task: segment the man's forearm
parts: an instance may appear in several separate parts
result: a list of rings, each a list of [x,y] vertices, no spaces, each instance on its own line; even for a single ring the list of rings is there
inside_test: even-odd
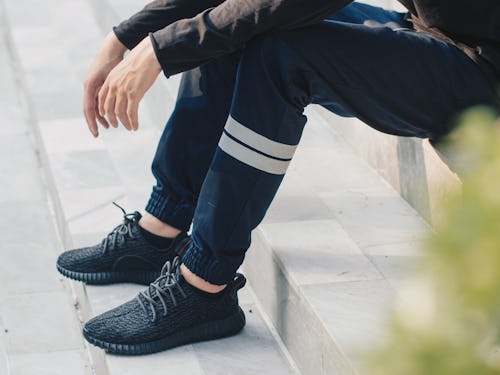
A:
[[[273,31],[297,28],[320,22],[327,16],[349,4],[353,0],[226,0],[213,9],[206,9],[199,14],[191,18],[179,20],[153,33],[151,37],[156,54],[164,72],[167,76],[194,68],[218,56],[233,52],[256,35]]]
[[[115,34],[122,43],[129,49],[133,48],[150,33],[161,29],[179,20],[193,17],[199,13],[209,8],[217,6],[225,0],[155,0],[147,5],[140,11],[118,25],[114,30]]]

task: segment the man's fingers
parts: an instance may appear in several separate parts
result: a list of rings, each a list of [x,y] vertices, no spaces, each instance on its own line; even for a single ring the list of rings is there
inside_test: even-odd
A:
[[[89,129],[93,136],[96,137],[98,136],[98,126],[95,119],[95,101],[91,102],[94,95],[90,96],[88,90],[89,89],[85,89],[84,97],[83,110],[86,121]]]
[[[96,87],[93,93],[93,98],[92,103],[88,103],[93,105],[94,116],[97,120],[103,127],[107,129],[109,128],[109,124],[106,119],[99,114],[98,101],[98,94],[102,86],[102,85]]]
[[[99,89],[97,97],[98,111],[101,117],[105,117],[106,114],[105,109],[105,102],[107,98],[109,89],[109,87],[107,84],[107,80],[100,89]]]
[[[84,115],[89,129],[93,136],[97,138],[98,136],[98,127],[95,118],[90,111],[84,110]]]
[[[118,123],[115,113],[115,107],[116,99],[115,95],[111,92],[108,92],[106,99],[103,106],[105,115],[113,127],[117,128],[119,124]],[[103,113],[100,114],[103,115]]]
[[[115,114],[123,125],[129,130],[132,130],[131,127],[127,114],[127,98],[124,94],[119,93],[116,98],[115,110]]]
[[[136,131],[137,130],[139,125],[138,122],[138,106],[139,102],[129,97],[128,101],[127,110],[127,115],[132,130]]]
[[[99,114],[97,106],[97,102],[96,101],[95,108],[95,115],[100,124],[105,128],[108,129],[110,126],[107,120]]]

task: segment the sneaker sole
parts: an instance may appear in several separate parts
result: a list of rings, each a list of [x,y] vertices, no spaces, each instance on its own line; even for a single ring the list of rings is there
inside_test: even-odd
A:
[[[85,328],[83,330],[83,335],[88,342],[113,354],[126,355],[139,355],[150,354],[162,351],[176,347],[196,342],[205,341],[231,336],[236,334],[242,330],[245,324],[245,314],[239,307],[238,312],[224,319],[209,322],[193,327],[191,327],[156,341],[137,344],[117,344],[107,342],[93,338]]]
[[[60,274],[73,280],[84,282],[91,285],[103,285],[107,284],[128,282],[148,285],[160,276],[160,272],[152,271],[131,271],[109,272],[103,272],[87,273],[68,270],[62,267],[58,263],[57,269]]]

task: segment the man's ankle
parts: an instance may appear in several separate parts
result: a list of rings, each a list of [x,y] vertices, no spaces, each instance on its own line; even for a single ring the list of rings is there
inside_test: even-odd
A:
[[[191,271],[183,264],[181,264],[180,269],[183,276],[186,281],[192,286],[204,292],[215,294],[220,292],[225,289],[226,285],[218,285],[212,284],[204,280],[195,274]]]
[[[139,226],[147,231],[159,236],[171,238],[175,238],[179,234],[182,232],[182,231],[160,220],[154,216],[146,212],[145,212],[139,221]]]

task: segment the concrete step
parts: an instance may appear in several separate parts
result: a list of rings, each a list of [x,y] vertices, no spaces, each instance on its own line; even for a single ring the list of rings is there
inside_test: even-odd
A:
[[[463,167],[462,161],[453,154],[452,149],[443,144],[435,146],[427,140],[392,136],[378,132],[357,119],[353,118],[343,118],[336,116],[322,108],[318,108],[318,112],[326,122],[335,124],[335,131],[343,137],[346,142],[350,144],[359,156],[365,160],[407,201],[430,223],[439,221],[443,203],[451,192],[461,188],[461,183],[459,175]]]
[[[2,240],[0,247],[0,375],[29,375],[58,374],[91,375],[90,362],[80,333],[78,319],[69,293],[70,285],[65,281],[60,280],[54,270],[54,263],[61,246],[49,202],[43,174],[40,168],[36,145],[33,141],[33,129],[25,114],[18,88],[4,5],[0,0],[0,212],[0,236]]]
[[[143,207],[153,182],[149,172],[149,166],[162,125],[153,124],[146,112],[141,113],[141,131],[133,134],[120,130],[104,134],[98,141],[91,138],[81,113],[81,82],[93,56],[100,44],[103,35],[88,1],[80,0],[69,2],[58,0],[42,3],[32,0],[21,3],[11,0],[5,0],[7,13],[10,20],[12,41],[19,59],[20,84],[25,91],[29,119],[34,124],[43,166],[46,172],[60,232],[66,248],[94,243],[98,241],[121,220],[121,213],[109,203],[115,199],[131,210]],[[246,312],[247,324],[241,335],[213,342],[200,343],[149,356],[131,358],[109,355],[87,344],[94,373],[100,375],[174,372],[184,374],[292,374],[297,373],[278,337],[261,312],[249,286],[240,295],[242,307]],[[143,287],[135,285],[119,285],[104,287],[86,287],[80,283],[70,282],[75,303],[82,322],[135,296]],[[78,28],[73,17],[67,16],[78,14]],[[167,94],[165,102],[174,102]]]

